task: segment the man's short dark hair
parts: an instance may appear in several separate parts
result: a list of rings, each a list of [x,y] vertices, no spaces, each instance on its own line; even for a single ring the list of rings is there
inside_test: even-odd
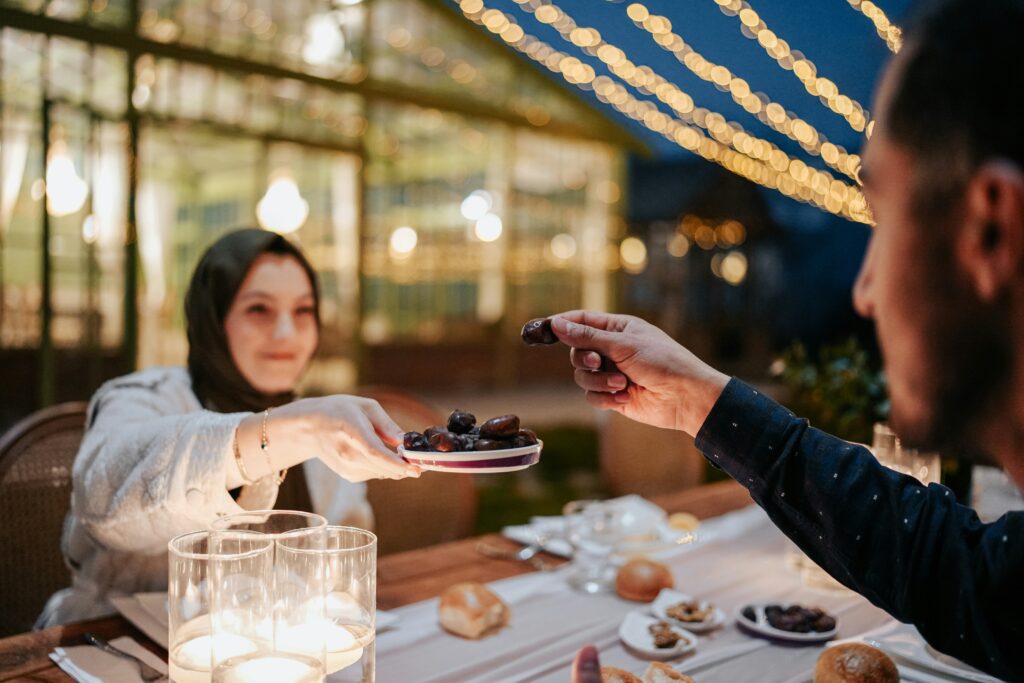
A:
[[[942,216],[951,209],[972,172],[982,163],[993,158],[1009,159],[1024,169],[1024,132],[1019,101],[1024,95],[1024,0],[944,0],[927,4],[908,24],[901,73],[885,114],[889,137],[909,151],[917,169],[914,203],[918,218],[925,220]]]

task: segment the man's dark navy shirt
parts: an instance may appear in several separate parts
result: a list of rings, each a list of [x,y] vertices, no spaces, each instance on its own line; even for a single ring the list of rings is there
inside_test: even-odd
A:
[[[1013,681],[1024,681],[1024,512],[1012,512],[989,524],[982,523],[972,509],[958,504],[948,488],[934,484],[928,486],[880,465],[866,448],[823,433],[744,383],[733,378],[716,403],[697,436],[696,445],[709,461],[743,484],[776,525],[810,557],[838,580],[902,622],[914,624],[933,647],[994,675]]]

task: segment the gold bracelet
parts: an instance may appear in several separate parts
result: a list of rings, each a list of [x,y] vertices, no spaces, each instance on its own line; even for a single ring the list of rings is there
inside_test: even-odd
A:
[[[241,455],[238,439],[238,427],[237,425],[233,435],[233,452],[237,467],[242,478],[243,485],[252,485],[256,480],[252,479],[248,473]]]
[[[267,425],[271,408],[266,408],[263,414],[261,432],[260,449],[265,454],[269,471],[273,477],[276,484],[279,486],[284,482],[287,474],[287,468],[276,472],[274,470],[272,461],[269,452],[269,444],[267,432]]]

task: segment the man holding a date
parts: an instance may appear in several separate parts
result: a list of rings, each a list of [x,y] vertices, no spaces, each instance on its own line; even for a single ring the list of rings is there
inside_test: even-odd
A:
[[[1024,90],[1020,34],[1024,29],[1024,0],[950,0],[921,18],[887,69],[877,96],[874,132],[866,148],[861,178],[877,224],[852,295],[858,312],[875,320],[891,390],[893,427],[907,446],[953,453],[980,451],[1002,466],[1018,485],[1024,486],[1024,134],[1011,99]],[[866,449],[825,434],[747,385],[711,368],[659,329],[635,317],[574,310],[551,318],[553,332],[569,347],[576,380],[590,403],[648,424],[688,432],[707,459],[746,487],[779,528],[830,574],[903,622],[913,623],[933,647],[999,677],[1024,681],[1024,512],[1012,512],[987,525],[942,486],[922,483],[881,466]],[[591,669],[597,655],[581,651],[583,670]]]

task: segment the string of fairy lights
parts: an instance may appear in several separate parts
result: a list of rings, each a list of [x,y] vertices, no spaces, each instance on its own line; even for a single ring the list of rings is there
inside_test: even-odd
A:
[[[598,57],[617,76],[644,94],[653,94],[674,109],[685,122],[707,129],[716,139],[733,147],[742,153],[772,164],[772,158],[785,154],[769,141],[749,135],[740,124],[726,120],[718,114],[695,107],[692,97],[648,67],[635,65],[620,48],[605,41],[596,29],[580,26],[562,9],[551,0],[514,0],[528,12],[533,12],[541,23],[550,23],[564,39],[588,54]],[[790,134],[800,141],[813,155],[822,156],[817,132],[803,121],[791,127]],[[851,160],[845,150],[829,149],[827,164],[855,180],[859,159]],[[670,31],[671,24],[663,17],[650,17],[648,12],[647,20],[652,29],[661,32],[667,24]],[[785,114],[785,110],[776,104],[777,109]],[[635,10],[635,4],[630,6],[630,10]]]
[[[813,155],[821,157],[830,167],[854,179],[861,160],[858,155],[849,153],[841,146],[829,142],[826,137],[805,120],[798,117],[763,93],[753,91],[748,81],[736,75],[725,66],[708,60],[673,31],[670,20],[666,17],[652,14],[643,3],[635,2],[628,6],[627,13],[636,26],[648,32],[656,44],[674,55],[680,63],[701,79],[712,83],[729,94],[736,103],[767,126],[799,143],[804,150]],[[819,88],[835,87],[825,78]]]
[[[784,70],[791,71],[804,86],[808,93],[819,98],[829,109],[843,117],[854,131],[860,133],[865,132],[869,119],[869,112],[857,101],[841,93],[834,82],[818,76],[816,65],[800,51],[792,49],[788,42],[771,30],[757,12],[744,0],[714,0],[723,14],[738,18],[744,36],[759,43],[766,53],[776,61]]]
[[[898,52],[902,46],[902,32],[900,28],[891,22],[883,10],[870,0],[847,0],[851,6],[872,21],[880,38],[882,38],[893,53]]]
[[[646,67],[638,67],[626,59],[620,48],[602,42],[594,30],[579,27],[560,9],[548,2],[530,6],[537,19],[572,37],[575,29],[577,42],[589,42],[584,33],[601,43],[589,46],[611,71],[642,93],[654,95],[670,106],[678,117],[666,115],[653,101],[637,99],[620,83],[608,76],[598,76],[591,66],[554,48],[547,43],[523,31],[512,16],[485,6],[482,0],[454,0],[468,19],[482,25],[519,51],[581,89],[592,89],[600,100],[673,142],[754,182],[851,220],[868,224],[871,220],[864,199],[859,190],[795,158],[790,157],[769,142],[753,136],[725,120],[721,114],[694,106],[691,97]],[[617,64],[614,69],[607,61]]]

